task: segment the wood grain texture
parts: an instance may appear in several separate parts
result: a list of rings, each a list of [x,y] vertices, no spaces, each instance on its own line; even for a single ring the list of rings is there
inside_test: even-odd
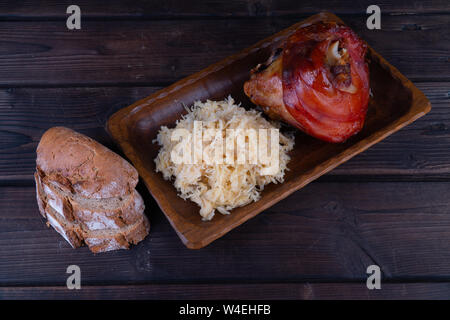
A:
[[[356,2],[351,0],[328,1],[304,0],[300,2],[287,0],[232,0],[225,1],[219,0],[163,1],[159,0],[135,1],[128,1],[125,6],[123,1],[113,0],[106,5],[104,1],[96,0],[78,0],[77,4],[81,9],[84,18],[124,18],[128,19],[139,18],[163,18],[167,19],[192,17],[196,18],[205,17],[253,17],[276,16],[290,16],[300,14],[312,14],[322,11],[332,11],[339,14],[352,13],[365,14],[368,6],[374,3],[370,0],[360,0]],[[66,18],[66,7],[74,3],[68,0],[45,0],[33,1],[27,0],[25,1],[0,4],[0,17],[4,19],[49,18]],[[450,12],[450,7],[448,1],[444,0],[413,1],[409,0],[380,0],[376,2],[385,14],[439,13]]]
[[[82,13],[82,32],[68,32],[65,27],[66,9],[71,0],[0,2],[0,123],[0,250],[0,286],[13,285],[22,287],[0,287],[0,299],[41,298],[154,298],[233,298],[254,299],[373,298],[448,299],[450,274],[448,201],[450,174],[449,104],[450,100],[449,43],[449,4],[447,0],[413,1],[378,0],[383,13],[381,31],[365,30],[365,9],[371,1],[320,1],[260,0],[126,1],[78,0]],[[145,242],[130,250],[94,256],[86,249],[72,250],[53,230],[46,228],[37,211],[31,177],[35,158],[34,151],[41,134],[52,125],[66,125],[89,135],[111,147],[112,142],[104,130],[105,121],[113,112],[177,80],[242,49],[320,10],[332,11],[338,14],[378,51],[418,85],[433,102],[433,110],[428,115],[343,165],[313,184],[298,192],[200,252],[187,251],[182,245],[142,184],[138,190],[143,193],[154,228]],[[382,291],[369,291],[357,283],[335,283],[335,281],[360,281],[366,277],[364,266],[376,260],[380,263],[385,277]],[[83,290],[68,292],[64,287],[68,263],[77,263],[82,266]],[[440,181],[444,182],[370,183],[330,183],[326,181],[369,181]],[[325,280],[332,283],[307,283]],[[386,283],[390,281],[419,283]]]
[[[367,278],[366,267],[372,264],[380,265],[384,281],[450,281],[450,187],[450,183],[374,183],[312,183],[202,250],[187,250],[143,186],[137,188],[145,199],[146,211],[152,225],[152,231],[144,241],[127,251],[118,251],[94,255],[87,248],[73,249],[52,229],[46,227],[38,212],[33,187],[0,187],[1,230],[0,235],[0,286],[64,285],[67,277],[66,269],[69,264],[77,264],[82,269],[82,285],[108,285],[162,283],[211,283],[306,282],[361,281]]]
[[[42,134],[49,128],[55,126],[66,126],[86,134],[113,149],[114,145],[104,128],[107,118],[115,111],[157,90],[157,86],[148,88],[61,88],[39,89],[10,88],[0,90],[0,173],[0,181],[9,181],[26,180],[31,181],[35,165],[36,155],[35,150]]]
[[[346,284],[340,283],[288,283],[266,284],[185,284],[155,284],[131,286],[92,286],[84,287],[80,290],[69,290],[64,287],[6,287],[0,288],[0,299],[80,299],[84,300],[107,299],[115,299],[152,300],[161,299],[173,300],[177,299],[186,300],[190,299],[209,300],[237,300],[241,299],[248,300],[311,300],[315,299],[332,300],[338,299],[369,300],[407,299],[418,300],[428,299],[447,300],[450,295],[450,283],[429,283],[383,284],[381,290],[367,290],[365,284],[355,283]],[[170,309],[166,315],[175,314],[178,310]],[[154,302],[147,303],[150,309]],[[272,309],[278,308],[272,305]]]
[[[32,183],[32,176],[35,166],[35,151],[38,141],[45,130],[53,126],[63,125],[86,134],[113,149],[118,151],[104,129],[106,121],[114,112],[160,89],[160,87],[102,88],[16,88],[0,89],[0,183],[4,185],[9,182],[24,182]],[[351,179],[360,181],[375,180],[444,180],[450,178],[450,107],[450,82],[420,82],[416,84],[431,101],[433,108],[429,114],[329,173],[321,180]]]
[[[194,205],[187,205],[177,194],[172,182],[165,179],[156,170],[154,159],[158,156],[159,147],[152,142],[162,126],[172,125],[186,113],[185,105],[191,105],[197,100],[210,100],[224,99],[230,95],[246,104],[251,102],[242,94],[244,83],[249,77],[249,65],[257,66],[265,62],[279,47],[284,45],[290,35],[306,25],[324,21],[328,22],[343,23],[338,17],[330,13],[324,13],[311,16],[265,39],[235,55],[229,57],[171,85],[115,113],[108,119],[107,130],[133,164],[150,192],[184,244],[191,249],[201,249],[291,194],[392,134],[425,115],[431,110],[431,104],[421,91],[378,53],[368,46],[367,54],[371,94],[363,130],[344,143],[334,144],[320,141],[298,131],[295,137],[295,147],[290,153],[290,162],[282,184],[270,184],[264,188],[259,200],[234,209],[230,215],[216,215],[211,221],[205,222],[197,214],[199,209]]]
[[[166,85],[200,70],[265,38],[303,19],[306,15],[293,18],[270,18],[253,20],[243,19],[234,20],[220,19],[215,20],[145,21],[86,21],[80,31],[68,31],[64,22],[31,21],[27,22],[0,22],[0,86],[31,86],[110,85]],[[421,16],[390,16],[383,18],[382,30],[371,31],[366,28],[366,18],[362,16],[345,16],[345,21],[378,52],[408,77],[414,80],[440,79],[446,81],[450,80],[450,68],[448,53],[450,49],[449,32],[450,22],[447,15]]]

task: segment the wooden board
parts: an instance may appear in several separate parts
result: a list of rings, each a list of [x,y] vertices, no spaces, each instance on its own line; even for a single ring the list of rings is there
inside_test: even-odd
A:
[[[122,88],[113,87],[83,88],[20,88],[0,89],[0,184],[12,183],[17,184],[31,184],[35,165],[37,143],[45,130],[53,126],[64,125],[88,135],[120,153],[104,129],[106,121],[114,112],[162,88],[159,87],[142,87]],[[376,180],[391,181],[414,180],[438,180],[447,179],[450,171],[450,137],[447,132],[450,125],[450,97],[448,93],[450,82],[416,82],[417,87],[422,90],[432,103],[433,109],[429,114],[379,143],[321,178],[326,181],[346,180],[359,181]]]
[[[0,298],[212,298],[296,298],[429,298],[448,299],[450,293],[449,220],[450,137],[448,130],[450,125],[449,18],[450,8],[447,0],[411,1],[382,0],[377,2],[382,11],[382,30],[365,30],[365,9],[372,1],[281,0],[277,1],[256,0],[131,1],[118,1],[78,0],[82,13],[82,31],[68,31],[65,26],[66,10],[71,1],[24,1],[0,2],[0,230]],[[411,78],[433,103],[433,110],[426,116],[346,163],[201,251],[190,251],[184,248],[142,183],[138,189],[144,196],[152,223],[152,236],[132,250],[94,256],[85,249],[73,250],[52,230],[47,228],[37,212],[31,175],[34,166],[35,148],[43,131],[54,125],[66,125],[89,135],[111,147],[112,143],[104,129],[105,120],[115,111],[219,60],[320,10],[334,11],[404,74]],[[363,287],[364,265],[372,262],[367,253],[380,263],[385,277],[380,291],[368,291]],[[74,292],[64,289],[67,263],[82,264],[82,290]]]
[[[153,85],[164,86],[196,72],[269,36],[309,16],[303,15],[298,17],[250,20],[246,19],[232,20],[223,19],[215,20],[182,20],[175,23],[166,20],[158,21],[86,21],[80,31],[74,32],[67,29],[64,21],[56,21],[0,22],[0,39],[2,39],[0,66],[0,86],[6,87],[21,86],[40,86],[135,85]],[[436,15],[431,19],[427,16],[388,16],[383,18],[383,26],[381,30],[371,31],[366,28],[366,17],[352,15],[344,17],[344,21],[348,24],[379,53],[409,78],[413,80],[439,79],[445,81],[450,81],[450,65],[447,60],[450,49],[449,18],[444,15]]]
[[[139,19],[158,19],[217,17],[225,17],[229,18],[240,17],[291,16],[301,14],[312,14],[326,10],[341,14],[357,13],[365,15],[367,6],[374,4],[373,0],[360,0],[356,2],[352,0],[327,1],[303,0],[299,5],[298,1],[284,0],[271,1],[265,0],[229,0],[225,1],[215,0],[167,1],[152,0],[127,2],[125,6],[121,0],[109,0],[107,6],[102,0],[78,0],[77,3],[84,17],[102,19]],[[0,17],[4,19],[44,18],[63,19],[67,17],[66,8],[74,2],[67,0],[43,0],[35,1],[28,0],[24,1],[0,4]],[[382,9],[383,14],[402,14],[450,12],[450,7],[447,0],[431,0],[426,1],[420,0],[379,0],[375,3]]]
[[[312,183],[202,250],[189,250],[184,247],[152,198],[141,184],[139,190],[144,198],[152,228],[150,236],[132,249],[94,255],[87,248],[73,249],[52,229],[47,227],[39,214],[35,200],[34,187],[2,187],[0,194],[1,227],[0,238],[0,284],[4,286],[64,286],[67,276],[66,269],[69,264],[79,265],[82,271],[82,285],[106,285],[158,283],[222,283],[305,282],[362,281],[367,278],[366,267],[375,263],[381,267],[384,281],[445,281],[450,273],[450,217],[447,212],[450,205],[450,182],[398,183]]]
[[[372,93],[364,126],[361,132],[341,144],[327,143],[298,132],[296,133],[294,149],[289,154],[291,158],[283,183],[266,185],[258,201],[233,209],[230,215],[216,214],[211,221],[206,222],[201,219],[198,206],[179,197],[171,181],[166,181],[160,173],[156,173],[154,160],[160,148],[152,142],[156,138],[161,126],[171,126],[186,113],[185,106],[190,106],[197,100],[203,101],[224,99],[230,95],[249,108],[253,107],[243,93],[243,84],[248,79],[252,68],[267,61],[276,49],[283,45],[287,38],[303,26],[320,21],[342,22],[336,15],[325,13],[312,16],[258,43],[203,70],[153,94],[117,112],[109,118],[107,128],[113,138],[131,161],[138,171],[142,179],[184,244],[190,249],[200,249],[294,192],[402,128],[423,116],[431,110],[431,104],[421,91],[417,88],[395,68],[369,46],[367,55],[370,77],[370,87]]]
[[[175,299],[188,300],[194,297],[198,299],[211,300],[219,299],[224,300],[234,299],[251,300],[279,299],[286,300],[319,300],[350,299],[354,300],[375,299],[411,299],[415,300],[426,299],[436,299],[443,300],[449,297],[450,291],[450,283],[432,283],[384,284],[381,290],[368,290],[364,284],[322,283],[275,283],[271,284],[153,284],[132,286],[92,286],[84,287],[80,290],[68,290],[64,287],[10,287],[0,288],[0,299],[22,299],[26,297],[33,299],[81,299],[85,300],[104,299],[133,299],[140,300]],[[149,307],[156,302],[146,302]],[[167,315],[174,311],[170,310]]]

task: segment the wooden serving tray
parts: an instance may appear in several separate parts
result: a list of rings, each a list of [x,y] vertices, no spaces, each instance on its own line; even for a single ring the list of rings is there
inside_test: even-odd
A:
[[[185,111],[183,105],[191,106],[195,100],[222,99],[231,94],[236,101],[247,107],[253,106],[243,92],[243,84],[249,77],[250,69],[267,60],[273,49],[281,45],[287,37],[300,27],[320,20],[343,22],[332,13],[322,13],[313,16],[286,29],[252,46],[170,86],[115,113],[108,121],[107,127],[108,131],[137,169],[149,190],[185,245],[189,248],[195,249],[202,248],[254,216],[393,133],[424,115],[431,110],[431,104],[424,94],[396,69],[371,48],[368,48],[371,90],[373,95],[370,101],[365,126],[361,132],[342,144],[331,144],[313,138],[298,131],[294,148],[285,178],[285,182],[281,184],[270,184],[265,188],[259,201],[233,210],[230,215],[216,214],[212,220],[207,222],[201,220],[198,206],[192,202],[181,199],[170,181],[164,180],[161,173],[156,173],[154,160],[160,147],[152,142],[162,125],[173,127],[175,122]]]

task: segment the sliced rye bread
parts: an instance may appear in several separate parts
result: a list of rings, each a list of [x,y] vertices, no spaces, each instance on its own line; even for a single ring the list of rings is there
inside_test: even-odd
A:
[[[136,170],[129,162],[96,141],[82,134],[65,127],[53,127],[46,131],[41,138],[37,150],[36,166],[41,177],[46,176],[50,180],[58,183],[69,192],[76,193],[86,198],[107,198],[124,196],[131,193],[135,188],[138,182],[138,174]]]
[[[120,249],[128,249],[131,244],[136,244],[145,238],[149,231],[149,221],[143,213],[143,207],[141,207],[140,216],[134,223],[124,226],[118,229],[103,229],[92,230],[85,224],[76,220],[68,221],[64,216],[59,213],[51,206],[43,187],[38,174],[35,174],[37,197],[40,213],[47,218],[47,224],[50,225],[68,241],[72,247],[76,248],[81,246],[83,242],[87,244],[90,250],[95,253],[103,252]]]
[[[37,148],[36,171],[35,178],[36,182],[38,206],[41,213],[54,228],[74,247],[79,247],[85,242],[93,252],[100,252],[129,247],[130,243],[136,243],[142,240],[149,232],[149,223],[144,213],[144,203],[139,193],[135,190],[138,180],[138,174],[136,170],[129,162],[96,141],[84,135],[65,127],[53,127],[44,133]]]
[[[42,178],[38,175],[37,179],[39,179],[43,189],[47,196],[49,204],[60,214],[69,221],[77,220],[87,225],[90,230],[105,229],[118,229],[130,224],[134,223],[140,218],[145,207],[142,198],[136,190],[125,196],[102,199],[89,199],[67,191],[62,188],[56,183],[47,179],[47,177]]]
[[[140,220],[133,224],[120,229],[120,233],[111,234],[111,230],[98,230],[88,233],[84,239],[84,241],[93,253],[103,252],[120,249],[128,249],[131,244],[136,244],[143,240],[148,234],[150,225],[145,215],[143,215]]]
[[[81,228],[74,228],[65,224],[62,219],[61,223],[56,217],[58,215],[48,204],[47,198],[45,194],[39,179],[39,177],[35,172],[36,192],[36,196],[40,213],[43,217],[47,219],[47,226],[51,226],[74,248],[82,246],[83,240]]]

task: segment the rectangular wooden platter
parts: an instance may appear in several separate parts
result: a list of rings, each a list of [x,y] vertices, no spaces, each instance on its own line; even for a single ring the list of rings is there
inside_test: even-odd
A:
[[[205,69],[147,97],[119,111],[110,117],[107,126],[108,131],[137,169],[148,189],[185,245],[192,249],[202,248],[254,216],[361,152],[429,112],[431,108],[430,102],[420,90],[369,46],[367,55],[369,63],[371,89],[372,93],[365,125],[361,132],[344,143],[340,144],[325,143],[297,131],[294,150],[290,152],[291,157],[284,183],[267,185],[259,201],[233,210],[230,215],[217,214],[210,222],[202,221],[198,206],[192,202],[181,199],[170,181],[165,181],[160,173],[156,173],[154,160],[159,150],[158,144],[152,143],[162,125],[173,127],[177,119],[186,112],[184,105],[191,106],[195,100],[222,99],[230,95],[248,109],[253,106],[243,92],[243,84],[249,77],[251,68],[267,60],[273,50],[281,46],[289,35],[301,27],[321,20],[343,22],[336,16],[330,13],[322,13],[313,16],[261,41],[256,44]]]

